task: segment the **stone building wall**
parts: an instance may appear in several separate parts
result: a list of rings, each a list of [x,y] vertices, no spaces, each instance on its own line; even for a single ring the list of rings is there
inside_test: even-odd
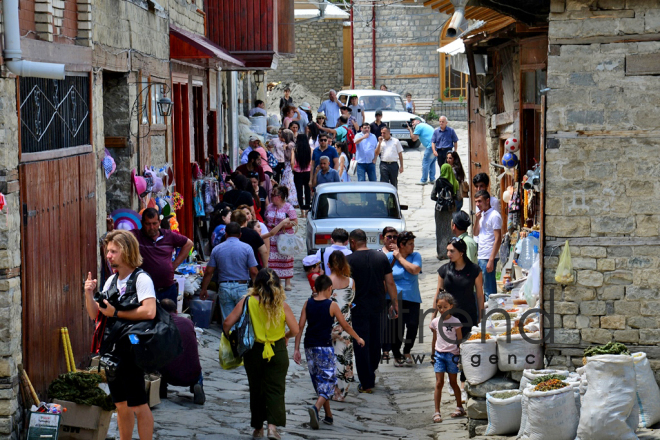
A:
[[[291,58],[280,58],[276,70],[268,71],[268,82],[298,83],[304,86],[320,98],[330,89],[341,90],[343,86],[343,49],[344,45],[343,36],[343,22],[339,20],[324,20],[305,24],[296,24],[295,29],[295,56]],[[344,42],[350,45],[350,41]]]
[[[599,8],[612,8],[607,18],[588,18],[593,1],[553,1],[549,25],[547,129],[545,180],[545,217],[544,298],[548,308],[550,295],[554,292],[554,342],[547,345],[547,354],[554,357],[552,363],[569,367],[582,365],[582,347],[614,341],[625,343],[632,349],[647,352],[660,380],[660,275],[660,206],[655,200],[655,188],[660,187],[660,160],[657,155],[660,144],[660,122],[655,111],[660,100],[660,84],[656,76],[639,75],[633,72],[633,67],[660,55],[660,41],[643,41],[643,34],[657,34],[660,30],[660,2],[654,0],[598,1]],[[562,245],[567,238],[570,243],[577,284],[564,287],[555,284],[554,275]]]
[[[397,3],[376,8],[376,88],[385,83],[390,91],[398,94],[412,93],[413,98],[436,98],[440,97],[439,72],[439,57],[438,52],[440,32],[448,16],[430,8],[421,7],[421,4],[409,5]],[[354,6],[354,44],[355,88],[371,89],[373,85],[372,80],[372,8],[365,6]]]

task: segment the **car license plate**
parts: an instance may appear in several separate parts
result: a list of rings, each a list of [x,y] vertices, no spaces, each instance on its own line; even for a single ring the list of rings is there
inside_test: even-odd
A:
[[[369,235],[367,238],[368,244],[376,244],[378,242],[378,238],[377,236],[373,236]]]

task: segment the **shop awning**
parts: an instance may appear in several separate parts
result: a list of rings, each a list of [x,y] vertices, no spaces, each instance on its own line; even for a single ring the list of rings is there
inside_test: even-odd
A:
[[[207,68],[211,68],[220,67],[225,70],[237,70],[245,67],[245,63],[241,60],[233,56],[221,47],[202,36],[183,29],[170,24],[170,55],[171,59],[181,60]]]

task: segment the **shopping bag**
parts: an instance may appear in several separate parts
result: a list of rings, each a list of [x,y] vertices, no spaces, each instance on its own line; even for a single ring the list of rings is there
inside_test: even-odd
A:
[[[295,232],[292,234],[286,233],[277,235],[277,252],[282,255],[289,256],[294,256],[303,253],[305,250],[305,243],[303,239],[297,236]],[[297,232],[297,226],[295,231]]]
[[[568,240],[566,240],[563,251],[561,253],[557,269],[555,276],[555,281],[560,284],[566,285],[574,282],[573,267],[570,253],[569,244]]]
[[[219,351],[219,360],[222,368],[226,370],[235,369],[243,364],[242,358],[234,355],[231,345],[224,332],[221,337]]]

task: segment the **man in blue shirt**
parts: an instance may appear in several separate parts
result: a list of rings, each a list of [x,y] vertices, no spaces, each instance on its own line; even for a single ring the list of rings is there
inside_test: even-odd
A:
[[[321,156],[319,160],[320,163],[315,169],[312,188],[315,188],[319,185],[326,183],[340,182],[340,178],[338,172],[335,170],[330,168],[329,164],[330,160],[327,156]]]
[[[319,147],[313,150],[312,156],[311,169],[313,170],[319,165],[321,156],[327,156],[330,160],[330,168],[335,169],[338,167],[338,163],[339,157],[336,149],[328,144],[328,137],[324,132],[318,136]],[[310,180],[311,183],[311,177]]]
[[[416,183],[419,185],[425,185],[428,177],[429,184],[435,182],[436,170],[436,158],[434,155],[431,147],[434,130],[432,126],[426,123],[421,122],[419,118],[412,121],[412,127],[408,126],[412,141],[415,142],[419,139],[421,144],[425,149],[422,161],[422,174],[420,182]]]
[[[361,127],[361,133],[357,134],[354,140],[356,147],[357,173],[358,181],[365,181],[365,174],[371,182],[376,181],[375,155],[374,154],[378,141],[375,135],[370,133],[370,126],[368,123],[364,122]]]
[[[439,121],[440,127],[434,131],[432,139],[432,148],[434,156],[436,156],[439,167],[441,167],[446,161],[446,156],[448,152],[457,150],[458,138],[454,130],[450,127],[448,127],[448,122],[446,116],[440,116]]]
[[[337,120],[340,116],[340,104],[337,98],[335,90],[329,90],[329,99],[322,102],[320,106],[317,111],[317,113],[323,111],[326,116],[326,123],[327,127],[331,128],[335,128],[337,124]]]
[[[255,277],[257,273],[257,262],[251,246],[240,241],[241,227],[237,222],[232,222],[227,225],[225,232],[227,237],[226,241],[216,246],[213,250],[202,281],[200,299],[206,299],[208,295],[207,288],[216,269],[219,287],[218,298],[224,318],[228,316],[240,300],[247,292],[247,282]]]

